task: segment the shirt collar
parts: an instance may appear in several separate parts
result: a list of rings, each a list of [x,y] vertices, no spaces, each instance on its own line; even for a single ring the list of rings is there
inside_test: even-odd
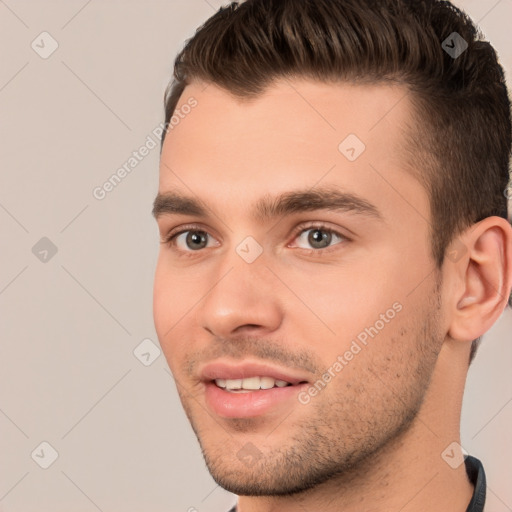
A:
[[[475,457],[468,455],[465,460],[466,471],[469,479],[474,486],[474,491],[470,502],[465,512],[483,512],[486,496],[486,478],[483,466],[480,460]]]

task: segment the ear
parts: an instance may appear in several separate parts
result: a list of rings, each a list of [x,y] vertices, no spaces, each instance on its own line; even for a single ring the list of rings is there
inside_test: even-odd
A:
[[[508,303],[512,286],[512,227],[506,219],[492,216],[472,225],[447,248],[447,255],[463,254],[459,259],[447,257],[445,270],[450,273],[450,278],[453,282],[450,304],[451,321],[448,333],[452,339],[466,341],[475,339],[487,332],[501,315]]]

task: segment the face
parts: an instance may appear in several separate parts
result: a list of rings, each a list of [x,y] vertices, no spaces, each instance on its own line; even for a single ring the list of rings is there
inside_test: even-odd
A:
[[[277,83],[255,99],[240,101],[213,85],[195,84],[186,87],[176,111],[181,114],[166,136],[161,158],[159,196],[154,208],[162,241],[154,282],[154,319],[159,340],[175,380],[182,404],[201,445],[210,473],[221,486],[239,495],[276,495],[298,492],[363,466],[369,456],[378,453],[408,430],[418,416],[445,335],[438,278],[430,252],[428,195],[406,169],[402,134],[412,119],[406,90],[398,86],[331,84],[298,81]]]

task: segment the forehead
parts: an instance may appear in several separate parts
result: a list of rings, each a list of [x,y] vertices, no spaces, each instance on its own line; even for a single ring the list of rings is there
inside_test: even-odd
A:
[[[413,122],[408,90],[398,85],[353,85],[345,83],[329,84],[302,80],[282,81],[274,84],[257,97],[240,99],[212,84],[193,83],[184,90],[176,109],[174,121],[167,134],[161,156],[160,193],[171,190],[212,200],[242,206],[247,202],[272,190],[280,194],[294,188],[314,187],[318,184],[340,187],[361,196],[377,198],[386,206],[397,206],[403,197],[415,196],[416,207],[428,216],[428,203],[425,191],[406,169],[404,133]]]

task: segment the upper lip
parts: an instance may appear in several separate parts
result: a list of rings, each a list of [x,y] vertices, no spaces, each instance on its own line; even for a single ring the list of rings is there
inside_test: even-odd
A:
[[[261,377],[270,377],[276,380],[281,380],[293,384],[298,384],[302,382],[308,382],[307,378],[290,369],[284,369],[267,363],[251,362],[244,362],[236,364],[218,360],[207,363],[201,367],[200,376],[201,380],[206,381],[212,381],[216,379],[241,379],[258,376]]]

